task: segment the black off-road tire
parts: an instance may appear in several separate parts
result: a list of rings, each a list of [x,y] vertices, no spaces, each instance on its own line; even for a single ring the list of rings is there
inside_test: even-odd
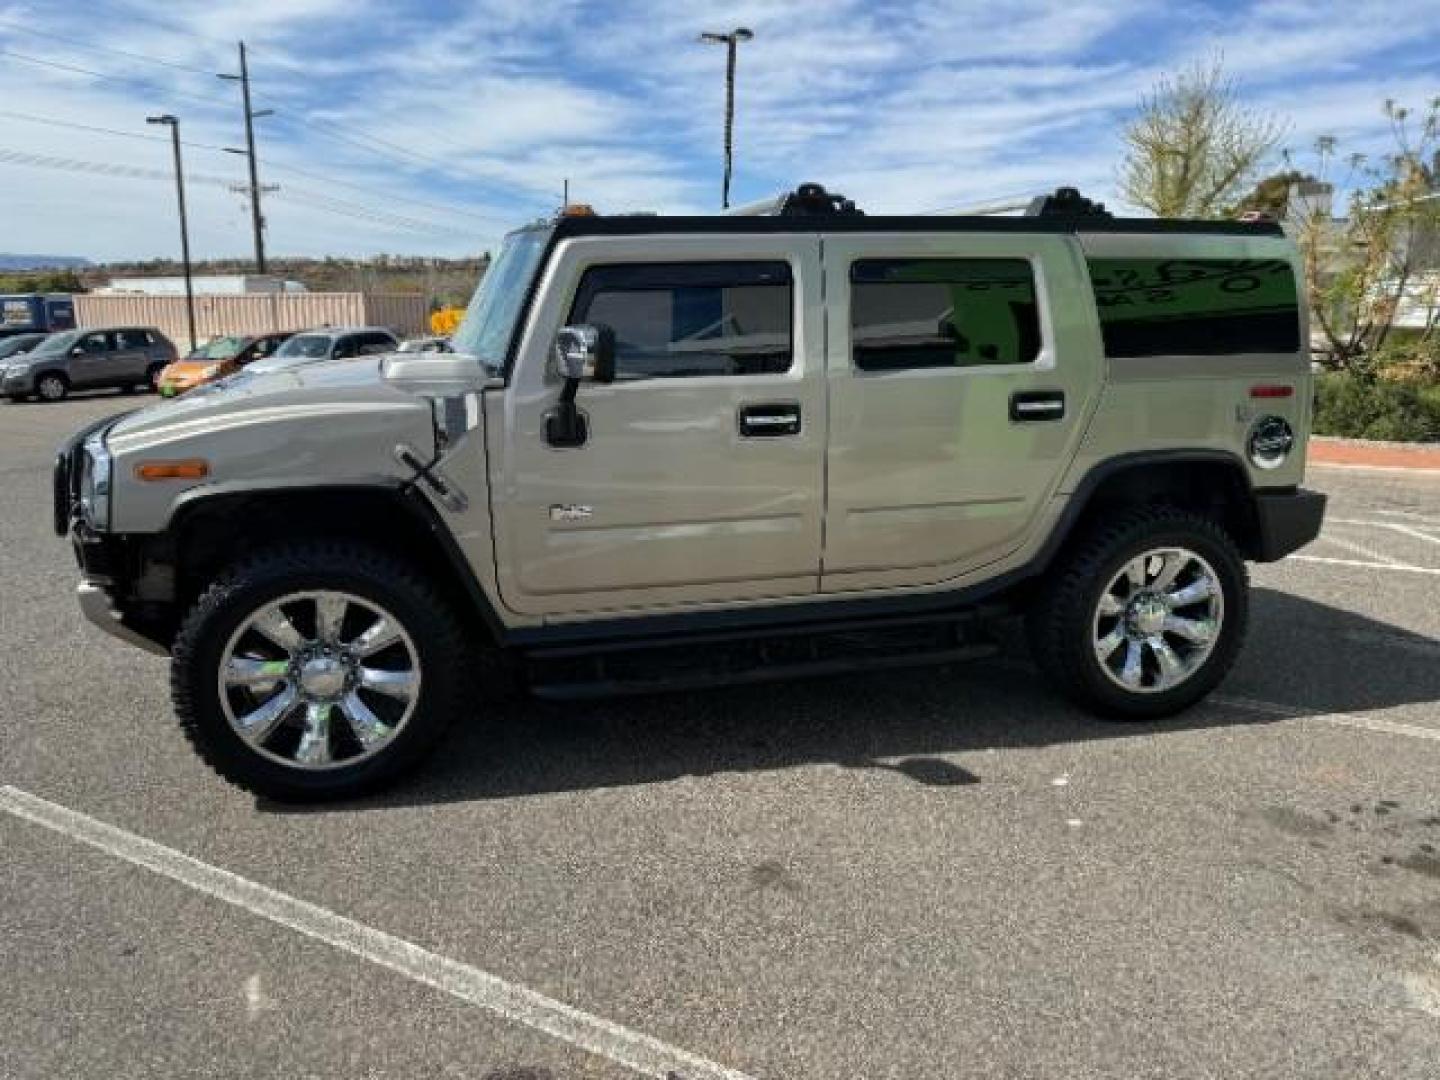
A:
[[[1153,720],[1175,715],[1203,699],[1225,678],[1242,648],[1248,621],[1248,576],[1242,556],[1226,530],[1209,518],[1169,506],[1152,505],[1123,512],[1109,522],[1089,528],[1044,575],[1027,614],[1027,628],[1034,660],[1051,683],[1067,697],[1096,714],[1118,720]],[[1183,682],[1170,689],[1141,694],[1119,686],[1102,669],[1093,641],[1095,611],[1108,584],[1130,560],[1152,549],[1169,545],[1186,548],[1204,558],[1216,572],[1223,593],[1224,615],[1217,640],[1200,666]]]
[[[228,568],[196,601],[183,621],[172,650],[171,681],[172,697],[181,729],[200,757],[225,780],[254,794],[286,802],[311,802],[352,798],[380,790],[420,762],[438,744],[450,723],[464,707],[468,654],[458,619],[436,589],[412,565],[372,548],[352,543],[313,541],[266,550]],[[256,752],[230,725],[221,706],[218,678],[224,647],[243,620],[270,601],[288,594],[313,590],[339,590],[377,603],[400,620],[418,650],[422,681],[414,713],[382,751],[356,764],[318,771],[286,766]]]

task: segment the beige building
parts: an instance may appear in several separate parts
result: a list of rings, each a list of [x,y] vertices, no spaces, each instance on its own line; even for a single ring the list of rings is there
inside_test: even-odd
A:
[[[384,326],[402,337],[428,333],[428,307],[425,297],[418,294],[312,293],[267,292],[263,293],[195,296],[196,337],[202,341],[218,335],[300,330],[327,326]],[[182,349],[189,347],[185,296],[181,295],[83,294],[75,296],[77,325],[81,327],[115,325],[140,325],[157,327]]]

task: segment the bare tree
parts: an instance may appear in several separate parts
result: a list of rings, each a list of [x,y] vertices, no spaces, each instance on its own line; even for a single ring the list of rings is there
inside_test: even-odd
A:
[[[1126,200],[1161,217],[1218,217],[1241,196],[1283,134],[1285,126],[1271,116],[1239,105],[1235,81],[1227,76],[1219,57],[1207,63],[1199,63],[1175,77],[1163,76],[1152,91],[1141,100],[1138,113],[1125,128],[1126,156],[1121,166],[1120,186]]]

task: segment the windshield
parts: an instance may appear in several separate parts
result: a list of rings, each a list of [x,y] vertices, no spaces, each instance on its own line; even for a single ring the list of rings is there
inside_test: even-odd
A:
[[[20,353],[30,351],[36,344],[42,340],[43,335],[21,335],[8,338],[0,339],[0,358],[5,358]]]
[[[454,352],[476,356],[493,374],[503,371],[515,323],[550,237],[549,229],[529,229],[511,233],[505,241],[498,257],[485,273],[460,325],[453,336],[451,346]]]
[[[81,331],[72,331],[52,335],[34,349],[30,355],[40,356],[61,354],[73,346],[80,336]]]
[[[290,357],[300,357],[316,359],[328,356],[331,343],[331,336],[319,334],[300,334],[288,339],[274,354],[275,358]]]
[[[189,359],[226,359],[236,356],[244,346],[247,339],[239,336],[226,336],[214,339],[201,346],[189,354]]]

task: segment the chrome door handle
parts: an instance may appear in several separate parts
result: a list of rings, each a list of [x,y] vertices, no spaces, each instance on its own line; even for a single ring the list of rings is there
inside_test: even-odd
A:
[[[743,406],[738,413],[739,433],[743,438],[768,438],[798,435],[802,427],[800,406],[798,402],[779,402]]]
[[[1012,394],[1009,400],[1009,419],[1014,422],[1033,422],[1057,420],[1063,418],[1065,411],[1065,396],[1062,390],[1036,390],[1034,391],[1019,391]]]

